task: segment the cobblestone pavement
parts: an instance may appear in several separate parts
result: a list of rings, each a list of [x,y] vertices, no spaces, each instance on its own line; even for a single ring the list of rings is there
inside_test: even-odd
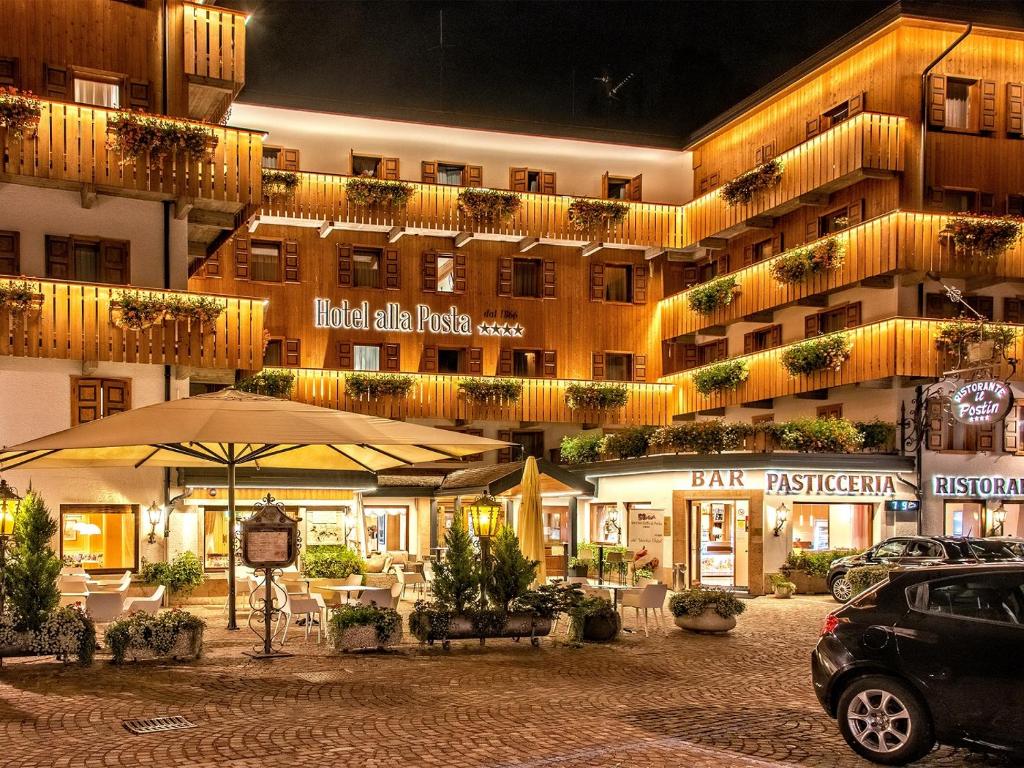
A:
[[[763,768],[796,765],[847,767],[868,765],[854,757],[816,702],[810,685],[808,657],[824,615],[835,605],[825,598],[806,597],[785,601],[763,598],[751,601],[736,630],[727,637],[695,636],[670,626],[646,639],[641,631],[609,646],[570,647],[555,639],[543,639],[540,649],[507,641],[454,643],[450,652],[409,643],[387,655],[334,655],[297,635],[288,643],[295,657],[266,663],[241,656],[252,636],[221,630],[223,619],[211,610],[206,657],[193,664],[169,665],[153,662],[114,668],[100,656],[93,668],[62,667],[49,660],[8,660],[0,674],[0,767],[176,766],[233,768],[450,766],[508,768],[575,768],[585,766],[648,768],[724,766]],[[122,729],[122,719],[182,714],[197,725],[195,729],[135,736]],[[921,766],[1004,765],[990,759],[942,748],[921,762]]]

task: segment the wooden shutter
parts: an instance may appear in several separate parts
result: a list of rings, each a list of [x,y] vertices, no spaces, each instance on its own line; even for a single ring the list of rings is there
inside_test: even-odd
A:
[[[467,187],[483,187],[482,174],[482,166],[474,165],[467,165],[465,168],[465,182]]]
[[[777,255],[783,252],[785,247],[785,240],[783,232],[780,232],[772,237],[772,255]]]
[[[1024,302],[1019,298],[1008,297],[1004,298],[1003,321],[1007,323],[1021,323],[1022,314],[1021,309]]]
[[[770,347],[777,347],[782,345],[782,324],[778,324],[771,327],[769,343]]]
[[[351,370],[354,366],[354,344],[350,341],[339,341],[337,344],[337,357],[339,369],[346,370]]]
[[[434,161],[421,161],[421,181],[424,183],[437,184],[437,163]]]
[[[820,116],[815,116],[815,117],[806,121],[805,139],[809,139],[819,134],[821,129],[821,120]]]
[[[859,114],[865,110],[866,106],[866,92],[862,92],[850,98],[848,102],[848,117],[852,117]]]
[[[394,247],[388,247],[383,249],[384,283],[384,287],[389,290],[400,290],[400,253],[399,249]]]
[[[434,251],[426,251],[422,254],[421,261],[421,291],[427,293],[433,293],[437,291],[438,276],[437,271],[437,253]]]
[[[601,263],[592,262],[590,270],[590,301],[603,301],[605,297],[605,265]]]
[[[0,274],[9,275],[18,275],[21,273],[20,268],[20,233],[16,231],[0,230]]]
[[[980,99],[981,103],[980,126],[980,130],[984,132],[992,132],[996,130],[997,126],[996,93],[996,82],[993,80],[980,80]]]
[[[14,57],[0,57],[0,86],[10,86],[16,88],[20,87],[19,68],[19,59]]]
[[[609,196],[609,172],[606,171],[601,178],[601,197],[607,199]]]
[[[707,181],[708,186],[709,190],[718,187],[720,184],[720,171],[716,171],[708,176]]]
[[[114,379],[102,380],[102,416],[108,416],[130,410],[130,382],[126,380]]]
[[[994,450],[995,440],[994,425],[991,423],[986,424],[982,423],[977,425],[977,450],[982,451],[990,451]]]
[[[1014,454],[1020,450],[1020,428],[1021,406],[1012,406],[1008,412],[1004,420],[1003,450]]]
[[[754,161],[756,165],[761,165],[764,161],[764,146],[758,146],[755,151]]]
[[[284,366],[297,367],[301,364],[301,339],[285,339],[284,346]]]
[[[300,282],[299,252],[297,240],[283,240],[284,264],[284,282]]]
[[[151,87],[149,81],[129,80],[127,83],[127,97],[129,108],[145,111],[151,111]]]
[[[628,188],[628,200],[638,202],[642,201],[642,174],[639,174],[631,179]]]
[[[557,378],[557,350],[543,350],[541,355],[542,361],[542,377],[552,379]]]
[[[45,239],[46,255],[46,266],[45,273],[48,278],[63,280],[72,280],[71,267],[71,238],[65,237],[46,235]]]
[[[511,296],[513,285],[513,259],[510,257],[502,257],[498,259],[497,292],[497,296]]]
[[[606,375],[605,356],[604,352],[594,352],[592,355],[592,380],[604,380]]]
[[[699,271],[696,265],[684,265],[681,270],[682,278],[682,286],[684,290],[695,285],[699,282]]]
[[[219,250],[208,256],[202,265],[205,277],[220,277],[221,273],[220,254]]]
[[[755,338],[755,332],[749,332],[744,334],[743,349],[743,354],[749,354],[754,352]]]
[[[63,100],[69,100],[71,95],[71,84],[69,74],[66,67],[52,66],[44,64],[44,78],[43,85],[44,95],[50,97]]]
[[[512,376],[514,371],[514,354],[512,349],[502,348],[499,352],[497,371],[497,376]]]
[[[743,251],[743,256],[742,265],[745,267],[750,265],[754,263],[754,245],[750,245],[744,246]]]
[[[996,197],[994,193],[990,192],[978,192],[978,212],[984,214],[994,214],[996,211]]]
[[[648,287],[649,269],[647,265],[638,265],[634,268],[633,291],[633,304],[646,304],[648,295]]]
[[[383,359],[383,369],[388,372],[399,372],[401,367],[400,354],[400,345],[397,343],[386,343],[382,345]]]
[[[928,125],[932,128],[945,128],[946,116],[946,89],[947,81],[945,76],[932,74],[929,78],[928,89]]]
[[[713,259],[716,266],[715,276],[720,276],[726,274],[730,271],[730,257],[728,251],[724,251]]]
[[[429,372],[436,373],[438,369],[438,349],[437,345],[424,345],[420,368],[424,372]]]
[[[295,172],[299,170],[300,164],[300,150],[295,149],[283,148],[279,155],[280,165],[281,170]]]
[[[100,278],[101,282],[126,285],[130,282],[130,268],[129,245],[128,241],[104,240],[100,242]]]
[[[806,224],[805,229],[805,242],[810,242],[819,238],[820,232],[820,224],[817,216],[813,216]]]
[[[804,326],[804,331],[805,339],[819,335],[820,327],[820,318],[818,314],[814,313],[805,317]]]
[[[512,460],[513,452],[513,448],[511,445],[510,447],[499,449],[497,453],[497,463],[510,463]],[[509,430],[498,430],[497,435],[497,440],[508,442],[512,442],[512,432]]]
[[[726,360],[728,357],[728,342],[727,338],[723,338],[714,343],[713,356],[715,362]]]
[[[399,158],[389,157],[383,157],[381,165],[381,172],[383,180],[400,180],[400,162]]]
[[[475,375],[483,375],[483,349],[480,347],[469,347],[467,351],[468,355],[468,373]]]
[[[466,293],[468,285],[467,274],[468,276],[467,257],[465,253],[455,253],[453,257],[454,259],[454,288],[453,292],[456,294],[462,294]]]
[[[925,299],[925,316],[931,318],[941,318],[945,316],[946,304],[947,300],[945,294],[935,293],[927,293]]]
[[[1024,83],[1007,83],[1006,90],[1007,118],[1006,133],[1020,137],[1024,135]]]
[[[543,281],[542,296],[545,298],[555,298],[557,294],[556,287],[556,279],[557,275],[556,268],[556,262],[553,260],[544,260],[543,265]]]
[[[698,348],[696,344],[682,344],[682,369],[685,370],[692,368],[697,367],[699,363],[698,356]]]
[[[931,398],[926,403],[927,435],[927,448],[931,450],[944,450],[946,446],[946,435],[944,411],[942,402],[937,398]]]
[[[643,354],[633,354],[633,381],[645,381],[647,376],[647,355]]]
[[[557,194],[557,178],[555,172],[542,171],[540,176],[541,178],[540,190],[542,194],[547,194],[552,195]]]
[[[72,426],[96,420],[101,417],[102,380],[98,379],[72,377],[71,381],[72,395]]]
[[[852,203],[847,206],[847,228],[860,224],[864,218],[864,199],[862,198]]]
[[[353,265],[353,249],[351,244],[337,244],[338,268],[338,283],[339,287],[353,287],[354,270]]]
[[[235,278],[248,280],[250,275],[249,265],[250,245],[250,240],[245,237],[238,237],[236,236],[234,240],[234,247]]]
[[[861,324],[862,308],[861,301],[853,302],[846,305],[846,316],[845,327],[850,328],[858,326]]]
[[[529,186],[528,182],[529,174],[529,169],[525,167],[512,167],[510,170],[510,191],[525,193],[529,191]]]
[[[703,166],[703,149],[699,148],[692,150],[692,169],[695,171]]]

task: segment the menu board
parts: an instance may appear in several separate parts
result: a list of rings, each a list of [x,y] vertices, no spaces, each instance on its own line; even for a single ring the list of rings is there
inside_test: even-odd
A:
[[[664,510],[629,506],[629,524],[628,529],[629,547],[637,552],[637,558],[641,557],[640,553],[643,552],[655,558],[654,567],[656,567],[662,555],[665,530],[665,517]]]
[[[292,532],[286,529],[273,529],[269,530],[247,530],[244,538],[243,547],[244,558],[249,565],[282,565],[291,563],[291,546]]]

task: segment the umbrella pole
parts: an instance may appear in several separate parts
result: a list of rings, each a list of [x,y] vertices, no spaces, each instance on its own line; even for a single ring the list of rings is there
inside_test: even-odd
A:
[[[236,544],[235,533],[236,521],[235,496],[236,490],[235,486],[236,480],[235,445],[230,443],[227,447],[228,463],[228,502],[229,518],[228,555],[229,559],[228,576],[228,630],[237,630],[236,611],[236,596],[235,592],[236,578]]]

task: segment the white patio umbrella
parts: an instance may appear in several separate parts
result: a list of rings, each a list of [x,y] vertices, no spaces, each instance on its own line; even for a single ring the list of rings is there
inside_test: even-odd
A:
[[[189,467],[220,464],[227,469],[229,532],[235,529],[235,470],[239,465],[274,468],[381,471],[399,466],[461,457],[506,447],[506,442],[460,433],[227,389],[214,393],[160,403],[120,413],[0,450],[0,471],[9,471],[29,464],[39,468],[98,468],[132,466]],[[235,629],[235,540],[229,535],[229,629]]]

